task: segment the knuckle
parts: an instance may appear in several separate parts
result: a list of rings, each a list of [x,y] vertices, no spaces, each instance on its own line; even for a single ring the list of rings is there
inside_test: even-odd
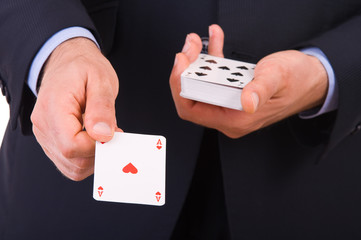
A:
[[[249,119],[249,120],[244,122],[244,128],[248,133],[253,132],[260,129],[263,125],[262,121],[256,121],[253,119]]]
[[[244,120],[243,119],[242,124],[236,123],[233,125],[223,130],[221,130],[226,136],[232,139],[237,139],[260,129],[264,126],[262,122],[257,122],[248,120]]]
[[[189,115],[188,110],[187,112],[184,108],[180,107],[177,107],[177,113],[179,117],[183,120],[189,120]]]
[[[177,111],[178,115],[182,120],[186,120],[185,115],[183,111]]]
[[[60,164],[58,163],[60,162],[54,162],[60,172],[67,178],[73,181],[81,181],[85,179],[90,174],[87,174],[88,170],[79,169],[79,168],[72,166],[74,167],[66,167],[66,165]]]
[[[110,99],[107,99],[103,101],[102,104],[104,109],[108,111],[114,111],[115,107],[114,105],[114,101]]]
[[[229,132],[227,131],[223,133],[228,137],[232,139],[237,139],[241,137],[242,135],[241,134],[237,134],[233,132]]]
[[[86,107],[90,107],[95,111],[91,111],[91,113],[95,114],[99,114],[99,110],[100,110],[107,113],[113,113],[115,110],[115,99],[107,97],[105,98],[93,99],[91,103],[92,106],[88,106]],[[89,114],[89,112],[86,112],[86,114]]]
[[[69,159],[73,158],[75,154],[75,148],[70,145],[64,144],[66,145],[60,145],[59,148],[60,152],[64,158]]]
[[[32,131],[36,139],[41,146],[39,135],[40,136],[38,129],[35,127],[35,125],[32,126]]]
[[[243,130],[236,126],[228,126],[228,127],[224,129],[220,129],[220,131],[228,137],[232,139],[236,139],[241,137],[242,135]]]
[[[250,132],[254,132],[259,130],[263,128],[265,126],[263,124],[259,123],[254,125],[250,128]]]
[[[38,123],[40,119],[40,114],[39,116],[38,112],[36,105],[35,107],[31,114],[30,119],[33,124],[37,124]]]
[[[73,173],[69,173],[65,176],[68,177],[70,180],[78,182],[84,180],[86,177],[87,176],[80,173],[72,172]]]
[[[270,61],[269,59],[267,63],[267,67],[266,69],[270,71],[275,71],[280,70],[280,64],[274,59],[270,59]]]
[[[50,99],[46,96],[42,95],[43,96],[39,96],[38,98],[31,114],[30,117],[31,122],[36,125],[44,121],[47,117],[47,115],[49,112],[50,105],[52,105],[52,99]]]
[[[261,98],[269,98],[270,96],[274,91],[274,89],[277,87],[270,81],[264,81],[260,82],[254,82],[253,85],[254,90],[256,90]]]
[[[270,98],[271,93],[273,93],[274,86],[270,84],[266,84],[259,86],[259,89],[261,93],[261,96],[266,96],[264,97]]]
[[[233,128],[229,129],[228,128],[227,135],[227,136],[233,139],[237,139],[247,134],[247,128],[241,128],[234,126]]]
[[[86,158],[78,158],[73,161],[73,162],[78,169],[82,170],[86,170],[90,168],[92,161],[90,159]]]
[[[34,126],[38,121],[38,118],[36,113],[33,111],[30,117],[30,119]]]
[[[171,88],[173,88],[176,82],[176,78],[173,73],[174,70],[174,66],[172,72],[172,73],[169,79],[169,84]]]
[[[86,170],[77,168],[75,167],[74,167],[69,170],[70,171],[66,174],[66,178],[67,177],[72,180],[75,181],[81,181],[85,179],[88,175],[86,174],[87,172]]]

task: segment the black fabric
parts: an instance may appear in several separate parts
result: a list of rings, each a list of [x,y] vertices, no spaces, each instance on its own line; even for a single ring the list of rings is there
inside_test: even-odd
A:
[[[324,146],[310,147],[299,143],[292,136],[292,132],[287,129],[288,122],[284,121],[270,127],[240,139],[232,140],[220,135],[220,157],[227,160],[222,161],[223,178],[226,196],[226,203],[232,239],[313,239],[359,239],[361,235],[360,225],[361,208],[359,204],[361,200],[360,162],[361,150],[361,134],[356,134],[349,137],[331,151],[319,164],[314,164],[324,151]]]
[[[95,29],[91,20],[80,1],[76,0],[70,0],[60,1],[52,0],[39,2],[36,4],[30,1],[17,1],[5,0],[1,2],[0,15],[0,32],[2,33],[0,39],[0,51],[1,55],[0,62],[0,74],[6,83],[11,98],[10,105],[10,113],[12,128],[17,126],[18,115],[21,104],[27,101],[31,101],[31,99],[24,99],[22,95],[24,86],[27,87],[25,82],[33,58],[38,51],[47,39],[60,30],[72,26],[79,26],[91,29],[95,35],[96,33]],[[23,121],[28,121],[31,119],[20,119]],[[26,130],[23,132],[30,132]]]
[[[360,121],[360,77],[361,3],[357,0],[324,0],[286,1],[244,0],[154,1],[134,0],[130,1],[76,0],[40,0],[35,3],[27,0],[3,0],[0,9],[0,75],[2,88],[10,102],[12,123],[7,129],[0,152],[0,239],[169,239],[181,214],[196,203],[188,199],[183,212],[182,211],[188,193],[196,188],[197,184],[191,185],[202,140],[203,128],[181,120],[177,115],[170,92],[168,79],[174,60],[175,53],[181,51],[186,34],[193,32],[206,37],[210,23],[219,23],[225,32],[225,57],[255,62],[273,52],[297,47],[318,46],[326,55],[332,64],[339,87],[339,110],[312,120],[288,119],[238,139],[230,139],[219,133],[218,144],[226,210],[231,239],[361,239],[361,217],[360,131],[355,131]],[[90,29],[96,36],[119,76],[119,93],[116,103],[117,120],[120,127],[129,132],[160,134],[167,138],[167,204],[158,208],[146,206],[95,202],[92,198],[92,178],[76,183],[64,178],[42,151],[33,135],[24,136],[19,125],[24,129],[32,128],[29,117],[34,99],[24,88],[29,66],[36,53],[45,41],[56,32],[68,26],[81,26]],[[217,216],[216,212],[207,212],[205,216]],[[204,174],[197,167],[196,176]]]
[[[329,148],[331,149],[337,145],[340,141],[344,139],[352,133],[357,125],[361,122],[361,106],[359,103],[360,95],[358,89],[360,85],[361,65],[361,55],[354,53],[355,49],[347,48],[348,45],[353,46],[361,41],[361,28],[360,24],[361,20],[361,15],[356,15],[343,25],[323,34],[309,43],[315,46],[324,49],[326,55],[330,60],[336,74],[339,96],[339,105],[337,121],[336,121]],[[357,8],[353,10],[361,14],[361,10]],[[342,9],[346,10],[348,8],[343,7]],[[352,32],[351,29],[358,29]]]
[[[197,164],[189,192],[171,239],[174,240],[229,240],[230,236],[227,216],[227,212],[225,204],[221,166],[219,158],[218,139],[218,133],[214,130],[206,129],[203,137]]]

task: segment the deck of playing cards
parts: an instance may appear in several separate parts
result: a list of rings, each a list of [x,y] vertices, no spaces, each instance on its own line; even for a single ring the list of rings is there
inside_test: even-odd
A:
[[[112,140],[108,142],[104,143],[97,142],[96,145],[93,194],[93,198],[100,201],[118,202],[161,206],[165,204],[166,156],[166,140],[163,136],[125,133],[116,132]]]
[[[242,110],[241,99],[241,93],[244,86],[245,86],[253,79],[255,64],[254,64],[217,57],[205,54],[200,54],[197,60],[191,64],[181,75],[181,91],[180,95],[185,98],[233,109]]]

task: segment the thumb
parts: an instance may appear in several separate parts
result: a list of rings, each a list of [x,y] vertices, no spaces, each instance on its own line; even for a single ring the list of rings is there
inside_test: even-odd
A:
[[[214,24],[210,26],[209,27],[209,38],[208,53],[211,55],[224,58],[223,52],[224,38],[224,33],[222,29],[219,25]]]
[[[248,113],[254,113],[260,108],[278,92],[280,88],[280,84],[283,79],[282,71],[275,65],[271,64],[270,65],[261,63],[256,66],[254,78],[250,83],[245,86],[242,92],[241,97],[242,106],[244,111]]]
[[[89,81],[87,88],[87,95],[84,118],[84,125],[89,136],[97,141],[103,142],[107,142],[111,140],[116,130],[119,131],[116,125],[115,106],[115,101],[117,93],[117,87],[110,84],[110,81],[99,81]]]

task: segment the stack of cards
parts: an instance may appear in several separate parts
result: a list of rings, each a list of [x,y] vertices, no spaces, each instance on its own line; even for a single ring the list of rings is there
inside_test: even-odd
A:
[[[166,140],[163,136],[125,133],[116,132],[112,140],[106,143],[96,142],[93,198],[100,201],[104,201],[161,206],[165,204],[166,156]]]
[[[242,110],[241,99],[241,93],[244,86],[245,86],[253,79],[255,64],[216,57],[205,54],[200,54],[197,60],[191,64],[181,75],[181,91],[180,95],[185,98],[233,109]]]

